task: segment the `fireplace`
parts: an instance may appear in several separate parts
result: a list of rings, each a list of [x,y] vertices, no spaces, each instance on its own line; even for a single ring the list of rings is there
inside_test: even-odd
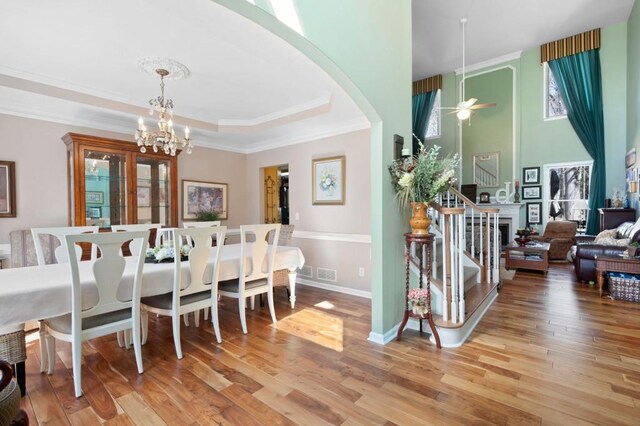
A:
[[[501,246],[503,248],[510,243],[511,239],[510,224],[506,222],[503,222],[498,224],[498,228],[500,236]]]

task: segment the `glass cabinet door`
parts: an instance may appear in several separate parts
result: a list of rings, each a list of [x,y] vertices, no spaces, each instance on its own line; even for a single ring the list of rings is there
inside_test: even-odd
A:
[[[127,172],[127,155],[84,149],[84,182],[86,221],[87,225],[99,226],[103,228],[115,225],[128,223],[127,210]]]
[[[171,199],[171,161],[167,160],[149,157],[136,156],[136,165],[137,223],[159,223],[165,227],[171,226],[171,204],[176,201]]]

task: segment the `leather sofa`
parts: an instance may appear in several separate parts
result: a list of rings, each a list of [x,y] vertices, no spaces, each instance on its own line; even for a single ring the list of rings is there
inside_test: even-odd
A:
[[[594,244],[595,236],[577,236],[576,241],[577,245],[574,262],[576,276],[579,281],[596,281],[596,273],[595,256],[604,256],[617,257],[628,249],[626,245],[612,245]],[[631,242],[635,241],[640,242],[640,224],[629,222],[625,222],[617,227],[617,238],[628,238]]]

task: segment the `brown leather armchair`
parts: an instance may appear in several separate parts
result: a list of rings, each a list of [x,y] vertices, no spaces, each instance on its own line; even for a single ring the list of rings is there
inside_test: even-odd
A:
[[[549,221],[542,236],[529,236],[531,240],[550,243],[549,254],[549,260],[562,260],[566,259],[567,254],[570,250],[571,246],[575,244],[575,240],[577,228],[577,223],[570,221]]]

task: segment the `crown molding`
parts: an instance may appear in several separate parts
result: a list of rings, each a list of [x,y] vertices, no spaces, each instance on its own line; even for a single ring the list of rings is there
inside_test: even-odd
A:
[[[506,62],[518,59],[522,56],[522,51],[517,51],[512,53],[484,61],[470,65],[465,67],[465,74],[482,69]],[[456,75],[462,75],[462,66],[454,71]]]

